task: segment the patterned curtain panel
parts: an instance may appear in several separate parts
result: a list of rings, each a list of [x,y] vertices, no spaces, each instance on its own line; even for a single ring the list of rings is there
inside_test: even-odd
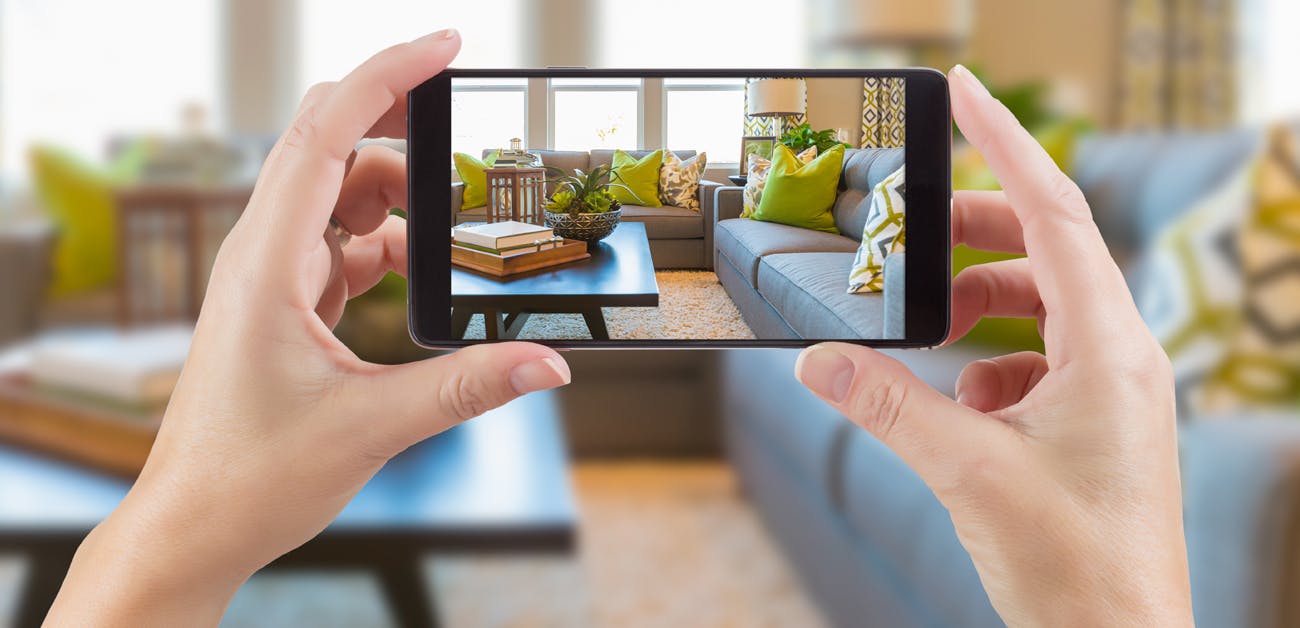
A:
[[[1123,38],[1117,112],[1119,126],[1126,130],[1183,129],[1214,129],[1230,125],[1235,119],[1236,55],[1234,37],[1237,2],[1233,0],[1122,0]]]
[[[869,77],[864,79],[863,90],[862,133],[861,148],[896,148],[905,146],[905,78],[893,78]]]
[[[751,117],[747,115],[748,109],[748,91],[746,88],[744,108],[742,112],[745,136],[777,136],[777,118],[763,117]],[[784,128],[789,129],[799,125],[806,121],[807,104],[805,100],[803,108],[803,113],[791,116],[784,116]],[[753,80],[746,78],[746,86]]]

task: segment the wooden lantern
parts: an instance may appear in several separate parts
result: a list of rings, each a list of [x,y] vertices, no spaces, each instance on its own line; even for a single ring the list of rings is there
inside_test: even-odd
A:
[[[538,168],[499,167],[486,169],[488,206],[487,221],[492,222],[512,220],[539,225],[543,224],[543,214],[545,170]]]

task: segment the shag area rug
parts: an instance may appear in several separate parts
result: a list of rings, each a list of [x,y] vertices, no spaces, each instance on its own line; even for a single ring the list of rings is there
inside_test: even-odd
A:
[[[656,271],[656,276],[660,294],[659,307],[622,307],[602,308],[611,339],[754,339],[754,335],[713,273],[705,271]],[[519,339],[587,339],[591,337],[583,318],[578,314],[533,314],[519,334]],[[483,316],[475,314],[464,336],[469,339],[482,339],[484,335]]]
[[[741,497],[729,467],[722,463],[593,462],[576,464],[572,475],[580,512],[578,553],[571,557],[431,557],[425,571],[445,625],[453,628],[574,626],[652,628],[662,627],[785,626],[814,627],[824,625],[757,517]],[[237,594],[222,625],[229,627],[350,627],[391,626],[377,581],[363,572],[271,572],[254,576]],[[0,626],[8,625],[24,570],[16,560],[0,560]]]

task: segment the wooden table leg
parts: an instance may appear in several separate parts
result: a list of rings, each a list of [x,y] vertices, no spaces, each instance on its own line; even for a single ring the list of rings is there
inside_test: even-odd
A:
[[[584,310],[581,313],[585,320],[591,334],[593,340],[609,340],[608,332],[601,308],[597,307]]]
[[[450,338],[455,339],[463,339],[467,329],[474,312],[469,308],[463,307],[453,307],[451,313],[451,323]]]
[[[510,339],[516,339],[527,322],[531,314],[525,311],[520,311],[509,314],[504,320],[505,332],[504,337]]]
[[[502,312],[498,309],[484,309],[485,338],[489,340],[496,340],[506,338],[504,321],[502,319]]]
[[[437,627],[439,623],[436,607],[420,565],[419,554],[391,558],[378,568],[381,585],[397,625],[406,628],[416,628]]]
[[[37,628],[41,626],[62,584],[78,545],[75,541],[66,547],[44,547],[34,548],[27,554],[28,571],[19,602],[14,624],[18,628]]]

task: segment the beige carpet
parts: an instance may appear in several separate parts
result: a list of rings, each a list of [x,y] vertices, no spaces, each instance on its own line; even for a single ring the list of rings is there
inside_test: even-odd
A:
[[[656,271],[661,303],[655,308],[602,308],[611,339],[754,339],[754,335],[712,272],[702,271]],[[531,316],[520,335],[520,339],[560,339],[591,338],[582,316],[575,314],[536,314]],[[484,338],[483,317],[477,314],[471,321],[465,336],[470,339]]]

